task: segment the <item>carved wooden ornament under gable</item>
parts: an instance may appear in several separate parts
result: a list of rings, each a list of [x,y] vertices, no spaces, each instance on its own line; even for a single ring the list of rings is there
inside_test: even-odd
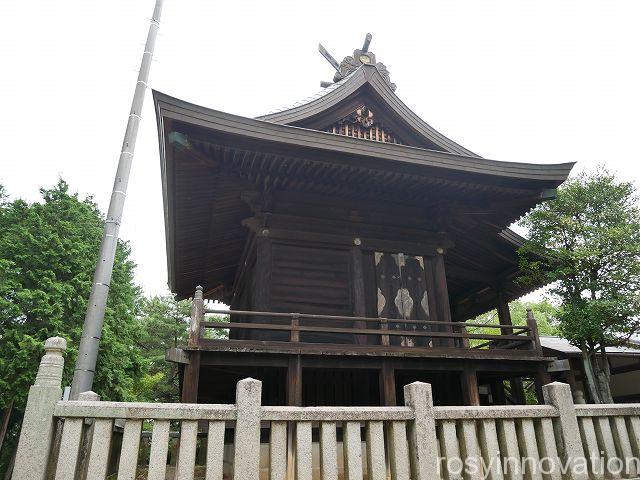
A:
[[[350,114],[339,121],[327,129],[328,132],[341,135],[389,143],[403,144],[392,132],[385,128],[376,118],[373,112],[363,104]]]
[[[369,128],[373,126],[374,122],[374,114],[367,107],[363,106],[354,111],[350,116],[350,118],[353,122],[358,123],[364,127]]]

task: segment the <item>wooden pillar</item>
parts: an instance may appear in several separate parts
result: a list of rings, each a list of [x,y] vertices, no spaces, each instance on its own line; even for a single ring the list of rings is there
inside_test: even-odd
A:
[[[253,292],[253,309],[260,311],[268,311],[270,304],[270,285],[272,260],[271,241],[268,235],[268,229],[264,229],[257,238],[256,243],[256,257],[255,286]]]
[[[496,307],[499,323],[501,325],[506,325],[510,326],[513,325],[508,302],[503,290],[500,288],[496,288],[497,299],[496,300]],[[509,342],[505,341],[494,341],[489,342],[489,348],[506,348]],[[514,331],[511,329],[500,329],[500,335],[511,335]]]
[[[497,297],[496,308],[500,325],[513,325],[511,315],[510,316],[509,304],[506,298],[502,289],[497,289]],[[500,334],[509,335],[513,332],[509,329],[502,329]]]
[[[287,406],[302,406],[302,380],[301,355],[293,355],[289,357],[287,372]]]
[[[476,406],[480,405],[480,401],[476,371],[471,365],[466,365],[461,374],[463,401],[465,405]]]
[[[293,355],[288,358],[287,379],[287,406],[302,406],[302,368],[300,355]],[[295,464],[295,455],[294,440],[296,433],[295,429],[296,427],[295,422],[287,422],[287,480],[294,480]]]
[[[362,252],[360,248],[360,239],[356,238],[354,241],[354,245],[351,249],[352,279],[353,297],[353,314],[357,317],[366,317],[365,289]],[[359,344],[367,344],[369,335],[357,334],[354,337],[354,343]],[[354,321],[353,327],[358,329],[367,327],[366,322],[362,321]]]
[[[383,358],[379,378],[380,392],[381,398],[380,398],[382,406],[397,406],[395,376],[395,370],[390,359]]]
[[[551,379],[550,375],[547,371],[545,364],[541,364],[538,368],[538,371],[534,375],[534,381],[536,397],[539,404],[544,404],[543,387],[545,385],[551,383]]]
[[[572,366],[572,365],[570,358],[568,362],[569,364],[569,370],[568,370],[564,372],[565,382],[570,385],[571,390],[574,396],[575,396],[578,389],[575,373]]]
[[[252,292],[252,309],[256,311],[261,311],[266,312],[270,311],[270,297],[272,258],[272,245],[271,240],[268,236],[270,230],[264,229],[257,235],[256,246],[256,253],[255,276],[254,284]],[[270,340],[269,336],[274,334],[274,332],[256,330],[250,331],[241,332],[241,339]],[[272,318],[250,317],[246,321],[258,323],[272,323]]]
[[[443,322],[443,327],[440,331],[452,332],[450,324],[451,320],[451,314],[447,282],[444,261],[444,249],[438,247],[434,261],[434,278],[436,301],[436,306],[437,320]],[[449,347],[454,346],[453,339],[442,338],[439,345]]]
[[[523,382],[521,377],[519,377],[510,379],[511,390],[515,400],[516,404],[522,405],[526,404],[526,395],[525,397]]]
[[[506,405],[506,399],[504,385],[503,380],[499,379],[492,382],[491,387],[493,402],[494,405]]]
[[[200,368],[200,357],[201,353],[198,351],[191,351],[189,354],[189,364],[185,365],[183,377],[181,398],[181,402],[186,403],[197,403],[198,397],[198,392]]]

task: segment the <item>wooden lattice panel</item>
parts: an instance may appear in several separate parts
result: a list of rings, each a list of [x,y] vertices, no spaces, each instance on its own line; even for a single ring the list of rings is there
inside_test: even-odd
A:
[[[363,105],[349,115],[327,129],[328,132],[340,135],[388,143],[403,144],[395,135],[374,118],[373,112]]]

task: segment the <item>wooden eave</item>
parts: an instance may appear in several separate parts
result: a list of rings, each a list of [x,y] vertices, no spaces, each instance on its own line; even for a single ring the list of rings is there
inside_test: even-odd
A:
[[[492,242],[484,242],[461,235],[452,235],[456,242],[456,249],[451,250],[446,259],[446,268],[453,320],[462,321],[490,311],[496,307],[499,289],[506,300],[513,301],[544,286],[543,284],[524,283],[519,281],[522,274],[520,270],[518,250],[528,241],[509,228],[496,233]],[[468,258],[481,261],[483,268],[475,270],[473,266],[466,264]],[[488,233],[482,229],[478,229],[478,233]],[[474,276],[469,272],[478,272]]]
[[[253,189],[258,192],[267,187],[315,191],[321,194],[336,194],[340,190],[366,198],[387,198],[422,206],[434,194],[446,203],[452,198],[468,202],[493,202],[495,211],[482,216],[483,222],[477,233],[487,238],[486,245],[474,244],[472,250],[452,249],[447,261],[453,265],[487,271],[494,275],[510,275],[517,270],[516,247],[510,241],[510,233],[500,241],[497,237],[501,230],[539,202],[541,191],[555,188],[566,179],[574,163],[543,165],[506,162],[349,137],[228,114],[188,103],[154,91],[159,136],[169,279],[169,287],[181,297],[190,296],[196,284],[204,282],[205,291],[222,285],[232,285],[238,269],[247,235],[240,222],[251,215],[248,206],[241,198],[242,192]],[[470,287],[469,282],[456,283],[453,278],[450,290],[453,298],[473,302],[474,307],[465,311],[484,309],[491,304],[482,283]],[[479,265],[468,264],[465,254],[484,258]],[[522,289],[514,285],[507,294],[514,299],[522,294]],[[169,139],[177,134],[181,135],[184,143],[179,147]],[[325,185],[313,181],[324,176],[331,180]],[[469,240],[463,233],[460,241]],[[291,183],[292,171],[297,177]]]
[[[252,148],[264,152],[295,154],[312,160],[322,158],[336,163],[347,162],[354,165],[385,170],[397,169],[403,173],[444,176],[458,178],[471,174],[474,182],[514,187],[535,189],[555,188],[566,179],[575,162],[554,164],[536,164],[500,161],[417,148],[350,137],[242,117],[191,104],[158,92],[153,91],[160,129],[169,120],[207,129],[213,135],[227,138],[241,148]]]
[[[307,103],[284,110],[257,117],[257,119],[281,124],[311,128],[318,128],[326,118],[327,113],[338,109],[340,105],[346,103],[360,91],[368,90],[381,101],[404,126],[423,139],[426,145],[430,143],[447,152],[468,156],[479,157],[479,156],[450,139],[436,130],[418,116],[406,105],[397,96],[375,66],[364,64],[337,85],[329,88],[328,92],[313,99]]]

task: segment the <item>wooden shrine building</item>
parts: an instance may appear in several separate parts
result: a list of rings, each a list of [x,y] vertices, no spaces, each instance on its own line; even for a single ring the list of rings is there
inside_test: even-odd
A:
[[[234,382],[249,375],[262,380],[264,405],[402,405],[402,386],[416,379],[432,383],[436,404],[523,403],[522,379],[546,381],[548,358],[544,358],[532,317],[526,326],[512,326],[507,303],[538,287],[519,284],[518,249],[524,240],[507,227],[537,204],[554,196],[555,190],[567,177],[573,164],[529,164],[485,159],[447,138],[414,114],[396,95],[387,70],[369,51],[369,35],[364,46],[339,64],[321,48],[336,70],[334,82],[306,103],[253,119],[217,111],[154,92],[159,134],[170,289],[180,298],[195,297],[189,344],[167,355],[181,366],[183,402],[233,403]],[[232,308],[229,322],[211,322],[203,298],[222,300]],[[500,323],[489,332],[465,321],[497,307]]]

